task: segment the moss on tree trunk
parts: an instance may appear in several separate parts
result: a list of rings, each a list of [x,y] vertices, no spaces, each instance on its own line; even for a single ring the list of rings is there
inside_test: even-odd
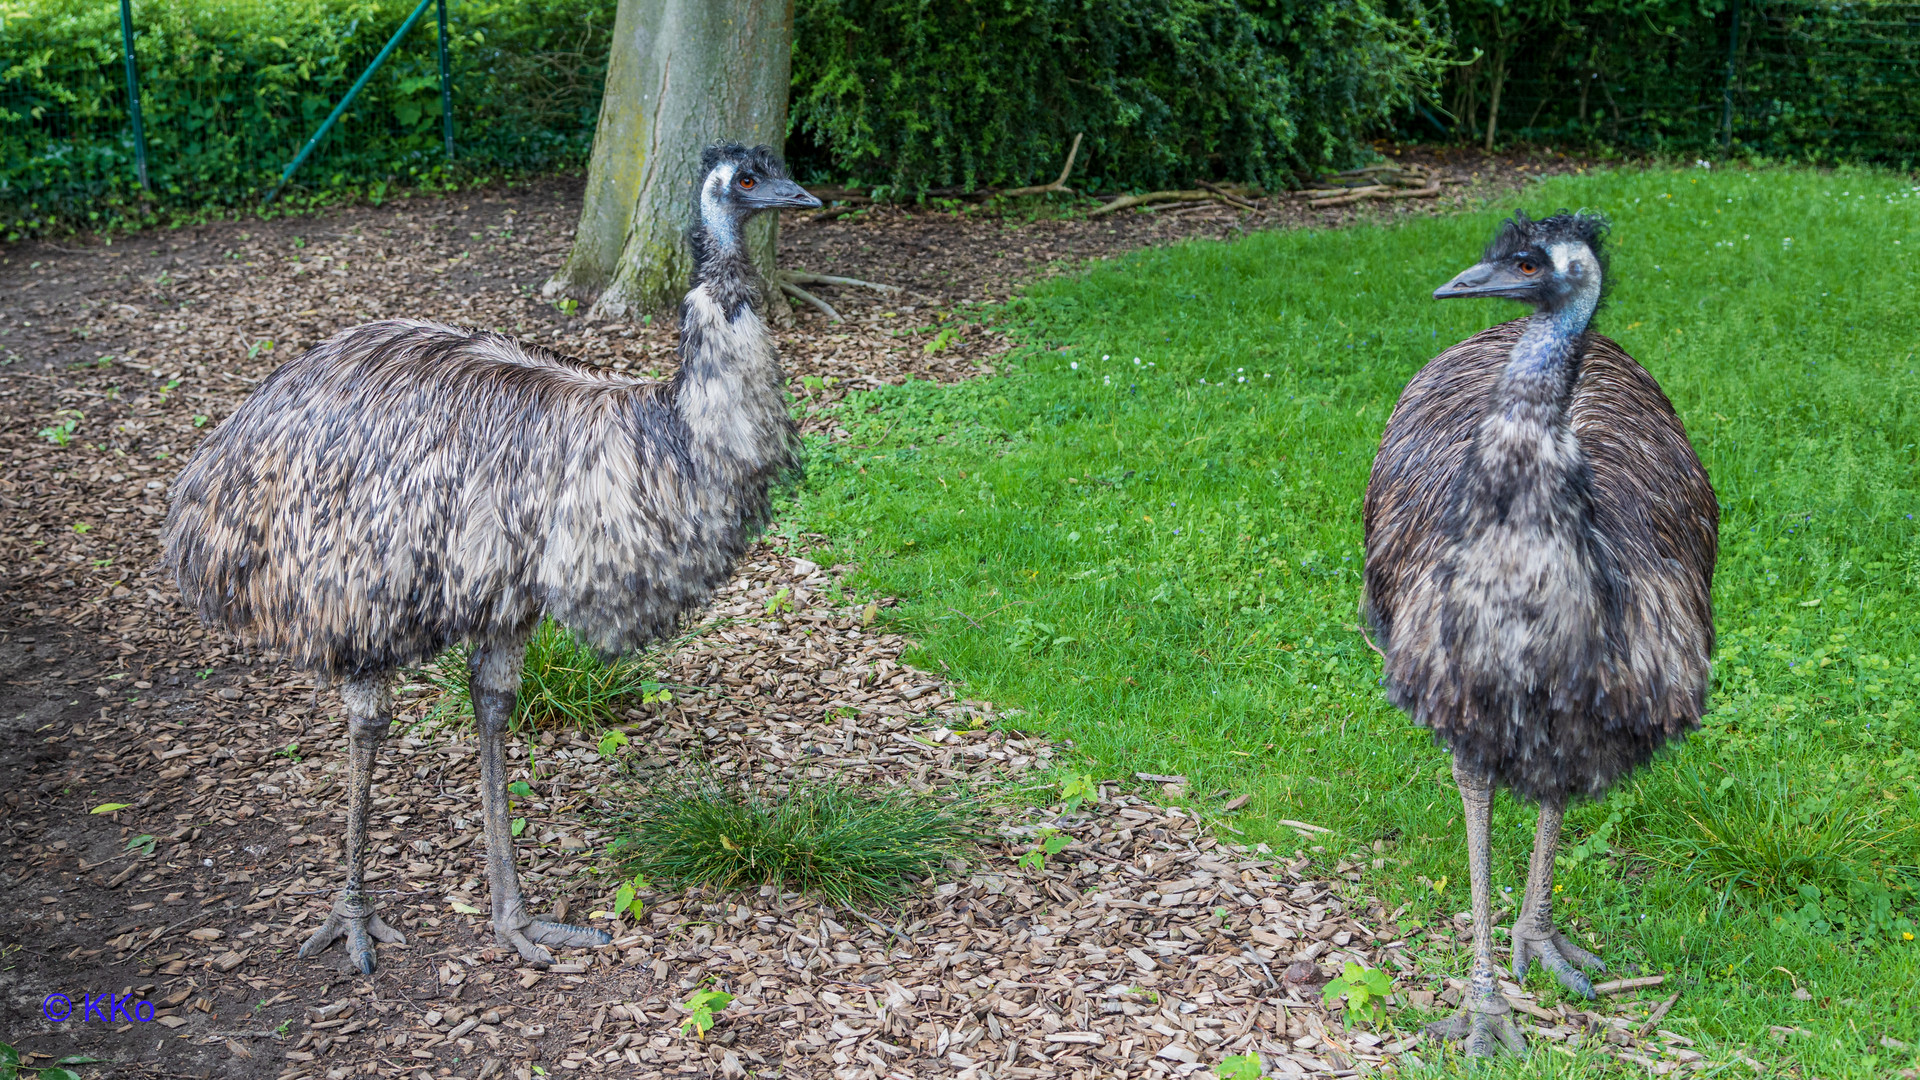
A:
[[[592,300],[594,317],[627,320],[673,310],[686,290],[692,264],[683,236],[690,223],[701,149],[715,142],[767,143],[780,150],[786,129],[793,26],[793,0],[620,0],[604,93],[576,239],[565,265],[543,286],[543,294]],[[777,233],[777,214],[765,213],[749,226],[749,244],[763,276],[772,277]],[[768,305],[783,315],[785,303]]]

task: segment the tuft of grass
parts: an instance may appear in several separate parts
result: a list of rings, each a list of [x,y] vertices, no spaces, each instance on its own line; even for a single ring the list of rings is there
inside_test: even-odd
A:
[[[517,732],[527,726],[572,728],[593,731],[618,722],[632,705],[672,701],[672,695],[665,685],[651,678],[652,670],[640,655],[628,654],[608,660],[551,620],[543,620],[528,645],[512,726]],[[441,699],[428,719],[472,716],[473,709],[468,682],[468,649],[463,646],[449,650],[426,671],[427,682],[441,690]]]
[[[1773,771],[1728,773],[1716,783],[1693,768],[1669,767],[1668,797],[1644,802],[1645,813],[1637,824],[1644,832],[1645,855],[1717,886],[1733,885],[1753,889],[1771,899],[1794,899],[1809,885],[1827,895],[1845,895],[1851,885],[1885,878],[1889,864],[1902,861],[1901,845],[1912,838],[1916,825],[1889,826],[1871,800],[1848,791],[1810,791],[1807,780]]]
[[[771,884],[819,896],[838,905],[891,899],[914,877],[924,876],[965,843],[971,833],[968,810],[925,800],[897,790],[877,790],[832,784],[795,788],[779,799],[748,793],[705,778],[663,786],[643,794],[632,808],[617,818],[612,853],[631,871],[682,886],[703,885],[728,890]]]

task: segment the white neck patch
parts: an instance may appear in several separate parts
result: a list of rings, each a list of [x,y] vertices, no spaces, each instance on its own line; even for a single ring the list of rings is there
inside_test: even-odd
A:
[[[715,241],[724,244],[731,243],[734,238],[734,218],[727,206],[726,194],[733,180],[737,166],[732,163],[722,162],[708,175],[701,193],[701,221]]]

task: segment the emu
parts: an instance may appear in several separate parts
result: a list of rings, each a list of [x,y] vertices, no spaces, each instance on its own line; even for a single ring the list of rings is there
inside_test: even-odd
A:
[[[534,919],[527,911],[513,859],[502,743],[519,685],[526,642],[542,618],[549,616],[604,653],[634,649],[665,636],[722,583],[769,512],[771,484],[797,465],[798,443],[773,342],[754,304],[760,286],[743,240],[746,220],[765,209],[821,205],[791,180],[770,148],[727,144],[707,149],[689,237],[695,260],[693,283],[680,308],[679,370],[668,383],[625,377],[502,336],[411,320],[375,322],[340,332],[274,372],[198,450],[173,487],[165,537],[165,566],[200,618],[338,684],[348,717],[350,758],[345,885],[328,918],[299,950],[307,958],[343,937],[350,962],[364,974],[375,970],[374,941],[404,944],[404,937],[376,913],[363,888],[372,771],[392,714],[391,675],[469,642],[493,931],[530,963],[551,963],[550,947],[592,946],[610,940],[599,930]]]
[[[1377,637],[1389,699],[1449,749],[1465,810],[1475,952],[1469,993],[1460,1014],[1428,1028],[1478,1057],[1526,1048],[1496,981],[1492,950],[1489,819],[1492,790],[1499,785],[1541,806],[1526,889],[1512,934],[1512,973],[1519,982],[1536,959],[1568,990],[1592,997],[1588,972],[1605,965],[1557,931],[1552,920],[1552,873],[1563,813],[1570,798],[1601,796],[1615,781],[1697,726],[1704,704],[1713,639],[1710,587],[1716,557],[1718,512],[1714,491],[1667,397],[1653,378],[1613,341],[1587,330],[1606,282],[1603,217],[1563,212],[1535,222],[1521,212],[1503,224],[1481,261],[1435,291],[1434,298],[1499,297],[1529,303],[1533,316],[1486,330],[1433,358],[1409,383],[1388,421],[1366,494],[1363,614]]]

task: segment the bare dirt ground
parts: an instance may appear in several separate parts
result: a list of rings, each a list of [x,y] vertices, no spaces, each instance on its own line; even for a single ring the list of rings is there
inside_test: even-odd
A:
[[[538,970],[492,944],[477,856],[477,770],[463,730],[416,725],[432,703],[427,687],[408,683],[377,777],[372,885],[409,944],[383,947],[374,977],[346,972],[338,949],[310,962],[292,957],[337,885],[345,736],[336,701],[287,666],[242,653],[201,630],[154,567],[168,481],[198,441],[275,365],[346,325],[400,315],[502,329],[599,363],[641,372],[671,369],[671,329],[587,323],[537,299],[537,287],[563,255],[577,209],[577,183],[563,180],[302,218],[223,223],[91,244],[36,242],[0,249],[0,582],[0,906],[0,1035],[40,1067],[77,1053],[111,1077],[517,1077],[564,1070],[627,1076],[1064,1077],[1190,1075],[1233,1053],[1260,1052],[1275,1074],[1347,1075],[1434,1047],[1345,1025],[1320,1005],[1317,989],[1345,959],[1406,973],[1396,1007],[1444,1006],[1458,986],[1428,971],[1452,969],[1463,926],[1405,927],[1367,896],[1363,869],[1392,853],[1325,851],[1309,826],[1292,853],[1245,848],[1186,812],[1154,805],[1165,789],[1107,790],[1066,819],[1027,775],[1070,753],[899,658],[909,643],[886,628],[888,598],[852,596],[841,583],[851,568],[814,565],[806,538],[762,542],[713,609],[660,659],[680,699],[629,713],[630,749],[606,761],[583,735],[545,732],[519,749],[513,767],[536,790],[519,856],[533,906],[605,925],[617,941]],[[1376,215],[1442,212],[1581,163],[1463,156],[1434,162],[1457,183],[1440,199],[1316,212],[1282,196],[1254,211],[1220,208],[1033,221],[888,209],[783,230],[784,265],[903,285],[902,296],[821,287],[847,322],[801,310],[781,349],[811,430],[833,432],[830,400],[848,389],[915,377],[949,381],[989,372],[1002,341],[974,322],[929,351],[943,319],[1061,269],[1149,244]],[[837,911],[792,894],[652,893],[640,917],[609,920],[604,813],[623,788],[687,764],[771,786],[832,775],[916,788],[992,790],[1007,808],[994,835],[893,910]],[[1539,1041],[1594,1039],[1678,1067],[1685,1049],[1641,1040],[1649,1005],[1617,999],[1590,1012],[1543,1009],[1511,986]],[[739,996],[706,1040],[683,1036],[679,1001],[706,984]],[[1076,842],[1036,871],[1014,865],[1041,826],[1067,826]]]

